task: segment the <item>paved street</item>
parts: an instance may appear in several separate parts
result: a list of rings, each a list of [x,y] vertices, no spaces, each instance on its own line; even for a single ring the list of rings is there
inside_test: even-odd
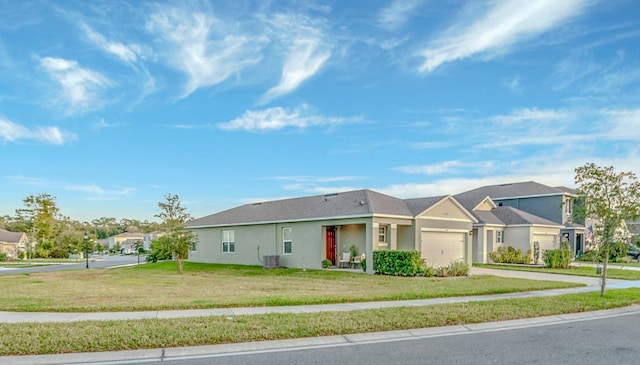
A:
[[[35,264],[29,267],[14,268],[0,267],[0,275],[17,274],[40,272],[62,271],[69,270],[86,269],[86,261],[81,259],[76,262],[68,262],[60,264],[57,263],[52,265],[39,265]],[[137,255],[117,255],[113,256],[107,255],[91,255],[89,259],[89,268],[92,269],[113,267],[125,265],[137,264],[138,259]],[[144,263],[145,257],[141,255],[140,260],[141,264]]]

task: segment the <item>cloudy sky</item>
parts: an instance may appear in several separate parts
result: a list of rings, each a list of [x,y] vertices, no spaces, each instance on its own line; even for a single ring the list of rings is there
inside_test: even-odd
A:
[[[55,196],[62,214],[81,221],[107,217],[153,220],[166,193],[177,194],[193,216],[198,217],[249,202],[367,188],[403,198],[453,194],[487,184],[534,180],[545,184],[573,186],[574,169],[589,161],[640,174],[640,4],[635,0],[597,1],[593,0],[471,1],[454,0],[320,1],[24,1],[0,0],[0,215],[13,215],[26,196],[45,193]]]

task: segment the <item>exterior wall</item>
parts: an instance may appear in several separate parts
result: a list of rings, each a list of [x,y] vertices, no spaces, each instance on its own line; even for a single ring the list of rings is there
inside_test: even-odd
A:
[[[357,253],[362,255],[366,250],[366,238],[365,225],[361,224],[349,224],[347,225],[342,225],[338,226],[337,237],[337,250],[336,257],[341,257],[343,252],[349,252],[351,245],[355,245]],[[326,252],[323,252],[323,259],[326,255]]]
[[[505,206],[511,206],[534,215],[547,219],[560,224],[566,224],[569,216],[566,215],[563,210],[563,196],[559,195],[555,196],[546,196],[526,198],[502,199],[494,199],[494,201],[498,206],[500,202]]]
[[[366,230],[365,225],[370,222],[370,218],[355,219],[316,221],[221,227],[192,229],[198,238],[196,250],[190,253],[189,261],[215,263],[224,263],[246,265],[262,265],[263,255],[280,255],[280,266],[295,268],[301,268],[322,269],[322,260],[326,258],[326,245],[325,226],[337,226],[336,239],[337,255],[349,251],[350,244],[356,244],[359,253],[366,252]],[[234,230],[234,236],[235,253],[222,253],[222,234],[223,230]],[[283,254],[282,228],[291,228],[292,248],[291,254]]]
[[[406,250],[411,251],[416,250],[415,234],[415,230],[413,225],[411,226],[398,226],[397,235],[398,240],[397,249],[400,250]]]

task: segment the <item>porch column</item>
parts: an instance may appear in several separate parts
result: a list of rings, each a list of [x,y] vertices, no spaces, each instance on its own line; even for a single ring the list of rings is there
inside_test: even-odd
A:
[[[397,224],[391,224],[389,227],[389,249],[392,250],[397,250]]]
[[[476,261],[483,264],[487,263],[487,236],[486,232],[485,227],[479,227],[477,230],[477,246],[478,250],[476,254],[477,254]]]
[[[374,228],[377,232],[378,225],[371,222],[365,222],[365,243],[366,265],[366,274],[374,274],[373,267],[373,232]]]

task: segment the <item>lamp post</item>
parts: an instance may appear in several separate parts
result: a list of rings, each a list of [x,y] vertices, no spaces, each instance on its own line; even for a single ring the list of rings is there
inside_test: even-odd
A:
[[[86,269],[89,269],[89,265],[88,250],[88,234],[85,230],[84,235],[85,251],[86,265]]]

